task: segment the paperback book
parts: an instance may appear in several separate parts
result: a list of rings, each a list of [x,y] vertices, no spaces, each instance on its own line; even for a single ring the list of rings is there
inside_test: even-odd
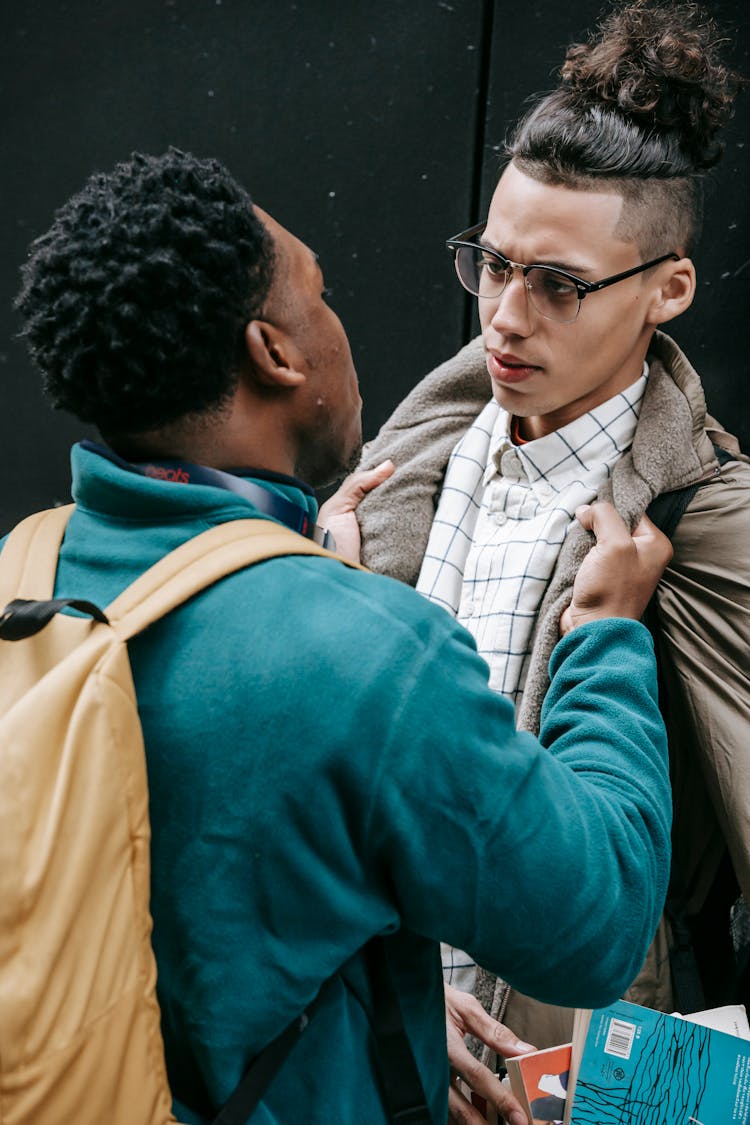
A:
[[[742,1004],[688,1015],[670,1015],[621,1001],[606,1008],[594,1010],[576,1009],[572,1043],[506,1060],[509,1085],[527,1113],[530,1125],[750,1125],[750,1026]]]
[[[511,1089],[525,1110],[530,1121],[535,1125],[561,1125],[565,1108],[571,1061],[571,1043],[506,1059],[506,1069]]]
[[[750,1041],[692,1020],[620,1001],[581,1017],[573,1040],[585,1037],[582,1046],[576,1053],[575,1073],[571,1075],[573,1092],[564,1125],[623,1125],[629,1121],[644,1125],[747,1125],[750,1121]]]

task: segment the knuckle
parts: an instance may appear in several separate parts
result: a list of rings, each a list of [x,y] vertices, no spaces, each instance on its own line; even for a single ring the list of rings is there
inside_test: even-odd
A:
[[[462,1066],[462,1076],[467,1083],[473,1088],[481,1081],[486,1069],[473,1055],[469,1054]]]
[[[485,1017],[486,1013],[484,1008],[481,1003],[477,998],[477,997],[471,994],[467,994],[468,1008],[470,1011],[480,1017]]]

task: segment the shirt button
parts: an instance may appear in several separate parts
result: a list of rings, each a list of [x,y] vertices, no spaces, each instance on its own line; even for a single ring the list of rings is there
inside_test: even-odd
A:
[[[495,512],[492,517],[494,522],[497,526],[501,526],[505,525],[508,521],[508,517],[505,512]]]
[[[502,455],[501,462],[501,468],[504,474],[509,475],[518,475],[520,468],[520,463],[517,453],[513,450],[508,450]]]

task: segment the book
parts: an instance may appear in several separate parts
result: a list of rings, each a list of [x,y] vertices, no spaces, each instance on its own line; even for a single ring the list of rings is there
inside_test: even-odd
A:
[[[600,1010],[575,1009],[572,1042],[505,1059],[506,1082],[525,1110],[530,1125],[750,1125],[750,1025],[744,1005],[732,1005],[686,1015],[678,1013],[666,1014],[622,1001]],[[462,1083],[458,1084],[465,1096],[493,1125],[499,1120],[493,1109]]]
[[[671,1014],[677,1018],[681,1018],[734,1035],[750,1040],[750,1025],[744,1005],[729,1005],[726,1006],[694,1013],[684,1016],[676,1012]]]
[[[571,1060],[571,1043],[505,1059],[505,1065],[511,1089],[527,1113],[531,1125],[560,1125],[564,1113]]]
[[[505,1059],[508,1085],[527,1113],[529,1125],[750,1125],[750,1027],[744,1005],[732,1005],[686,1015],[666,1014],[620,1001],[603,1010],[576,1009],[572,1043]]]
[[[601,1010],[576,1010],[564,1125],[624,1125],[631,1122],[649,1125],[750,1125],[750,1030],[744,1008],[738,1005],[692,1016],[670,1015],[621,1001]]]

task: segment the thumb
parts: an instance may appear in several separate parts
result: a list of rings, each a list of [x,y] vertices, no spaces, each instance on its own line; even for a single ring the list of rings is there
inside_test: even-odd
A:
[[[575,509],[575,516],[578,521],[585,530],[589,531],[593,531],[593,522],[594,516],[591,504],[584,504]]]
[[[351,475],[342,487],[346,487],[347,483],[351,484],[352,492],[356,497],[358,502],[368,493],[380,485],[394,473],[395,469],[394,464],[389,458],[372,469],[368,470],[361,470]]]
[[[322,505],[319,515],[319,521],[325,526],[324,520],[334,516],[352,512],[356,510],[364,496],[376,488],[392,475],[394,471],[394,465],[391,460],[387,460],[372,469],[356,471],[346,478],[335,493]]]
[[[352,512],[372,489],[377,487],[394,474],[394,461],[382,461],[372,469],[360,469],[347,477],[326,504],[329,513],[336,514],[331,511],[335,506],[335,512]]]
[[[590,505],[583,505],[576,509],[576,517],[581,525],[587,530],[593,533],[597,541],[613,546],[630,542],[631,536],[627,525],[612,503],[605,501],[597,501]]]
[[[662,570],[669,564],[674,554],[674,549],[671,541],[649,517],[644,514],[631,534],[640,558],[651,563]]]

